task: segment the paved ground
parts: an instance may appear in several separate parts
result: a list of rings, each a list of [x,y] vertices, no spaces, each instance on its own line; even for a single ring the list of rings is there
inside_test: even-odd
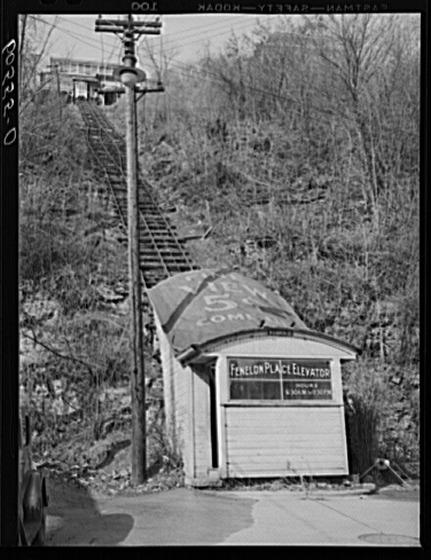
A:
[[[419,509],[418,492],[395,491],[374,495],[339,495],[330,492],[305,494],[291,491],[215,491],[178,489],[160,493],[135,496],[117,496],[93,499],[84,489],[65,487],[55,487],[48,517],[48,545],[193,545],[197,544],[242,545],[270,544],[275,545],[371,545],[418,546]]]
[[[418,545],[419,514],[417,501],[405,501],[397,503],[395,508],[393,500],[362,495],[326,496],[306,497],[300,494],[291,495],[285,492],[275,492],[261,497],[253,509],[253,525],[231,535],[224,541],[229,544],[251,544],[332,545],[374,545],[378,544],[393,545]],[[252,492],[250,498],[256,493]]]

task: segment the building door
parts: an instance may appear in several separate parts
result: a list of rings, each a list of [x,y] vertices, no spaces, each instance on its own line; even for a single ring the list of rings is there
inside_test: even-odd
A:
[[[219,468],[218,443],[217,414],[217,408],[215,368],[215,362],[209,366],[209,380],[210,414],[210,423],[211,445],[211,464],[212,468]]]

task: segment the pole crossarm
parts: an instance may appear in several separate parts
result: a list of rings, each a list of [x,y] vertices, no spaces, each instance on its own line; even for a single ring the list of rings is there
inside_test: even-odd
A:
[[[98,18],[96,21],[96,25],[115,26],[121,26],[122,28],[126,28],[130,26],[129,20],[113,20]],[[135,28],[139,27],[158,28],[160,29],[162,27],[162,23],[158,20],[151,21],[133,21],[133,27]]]
[[[124,28],[119,26],[100,26],[96,24],[95,31],[98,32],[105,32],[120,33],[124,31]]]
[[[96,26],[95,29],[96,32],[106,32],[119,33],[123,32],[128,29],[126,28],[125,28],[117,26]],[[160,34],[160,30],[156,29],[147,29],[143,30],[133,30],[132,32],[136,35],[158,35]]]
[[[159,20],[147,21],[135,21],[130,18],[127,20],[113,20],[98,18],[95,23],[95,31],[98,32],[124,33],[128,32],[132,35],[140,36],[141,35],[159,35],[162,25]]]

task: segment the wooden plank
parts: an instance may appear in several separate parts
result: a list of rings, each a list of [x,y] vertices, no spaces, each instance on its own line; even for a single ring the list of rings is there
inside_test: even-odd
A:
[[[242,460],[232,457],[228,465],[228,469],[232,476],[236,476],[234,470],[245,472],[263,472],[276,470],[281,474],[295,473],[295,471],[306,469],[310,473],[317,469],[334,470],[343,469],[344,465],[342,461],[331,460],[329,457],[322,460],[305,459],[301,457],[286,456],[282,458],[271,458],[271,460],[264,461],[259,458],[247,457]]]
[[[345,442],[340,415],[344,413],[342,408],[273,408],[226,408],[226,438],[229,461],[227,468],[231,476],[235,476],[240,472],[246,473],[259,472],[264,476],[268,471],[277,471],[286,476],[288,463],[294,471],[304,469],[313,472],[324,469],[333,474],[346,472],[347,466],[344,453]]]
[[[174,247],[164,246],[160,247],[152,246],[148,243],[140,245],[140,253],[146,255],[162,255],[168,258],[185,258],[187,254],[182,250],[178,247]]]
[[[243,409],[246,413],[238,415],[232,415],[230,409],[226,409],[232,427],[236,427],[246,430],[252,427],[258,428],[271,425],[274,427],[279,426],[285,426],[287,422],[294,425],[302,426],[311,424],[315,422],[320,424],[330,422],[335,418],[339,418],[340,414],[344,413],[344,408],[334,408],[332,413],[328,414],[326,406],[319,409],[312,408],[288,407],[281,407],[272,409],[262,409],[259,413],[259,408],[255,408],[256,413],[253,415],[248,414],[248,409]],[[310,414],[304,416],[303,412],[309,410]]]
[[[291,439],[287,436],[283,438],[276,435],[268,434],[260,436],[255,436],[253,439],[249,438],[242,438],[240,439],[231,437],[229,430],[227,439],[230,444],[235,444],[237,448],[242,450],[277,449],[283,447],[294,449],[308,449],[311,442],[313,445],[313,449],[323,449],[337,446],[334,442],[338,443],[341,438],[341,430],[334,433],[332,438],[324,438],[322,444],[322,435],[317,433],[308,435],[304,434],[302,440],[294,438]]]
[[[230,417],[229,419],[229,433],[233,434],[239,438],[247,438],[251,432],[256,436],[292,434],[292,438],[295,434],[302,436],[305,434],[318,434],[324,437],[330,437],[331,433],[327,429],[333,429],[335,424],[341,429],[341,418],[334,417],[331,421],[327,420],[320,422],[317,419],[306,424],[296,423],[293,421],[289,422],[289,421],[280,422],[279,426],[272,425],[271,423],[257,427],[250,424],[249,428],[236,426],[232,424]]]
[[[231,437],[230,433],[228,433],[227,441],[238,445],[241,450],[266,450],[271,449],[278,450],[278,449],[291,446],[292,449],[308,449],[311,441],[313,442],[313,449],[320,449],[337,448],[339,440],[341,436],[341,432],[338,432],[330,438],[316,440],[315,433],[306,439],[282,438],[274,438],[269,434],[254,438],[254,441],[241,439],[236,439]]]
[[[173,240],[174,238],[171,232],[167,228],[163,228],[159,226],[155,227],[148,226],[154,236],[160,235],[161,237],[165,236],[166,237],[171,237]],[[144,228],[145,228],[144,224],[142,224],[142,226],[141,233],[145,234],[146,233]],[[173,229],[175,228],[170,228]]]
[[[305,408],[340,408],[344,406],[344,404],[330,401],[310,401],[297,399],[293,400],[259,400],[257,399],[253,401],[235,401],[235,404],[231,401],[219,403],[221,407],[228,408]]]
[[[190,267],[190,263],[184,258],[181,260],[174,261],[167,259],[161,258],[157,258],[153,257],[153,258],[148,257],[146,258],[142,256],[141,257],[141,262],[156,265],[158,264],[162,266],[165,265],[171,267],[181,267],[185,266]]]
[[[178,259],[180,258],[184,260],[186,257],[186,255],[175,248],[170,249],[168,248],[159,248],[158,251],[152,248],[145,248],[140,250],[140,254],[150,257],[153,256],[161,255],[164,257]]]
[[[230,453],[230,459],[233,464],[234,462],[263,464],[268,463],[269,465],[278,462],[284,462],[285,466],[287,461],[293,462],[304,461],[311,463],[319,463],[327,464],[334,463],[338,464],[336,451],[325,453],[311,453],[311,449],[305,450],[292,452],[287,449],[286,451],[274,450],[268,450],[268,452],[252,450],[246,453],[245,452],[239,453],[240,452]]]
[[[300,434],[300,438],[289,438],[287,433],[284,435],[267,433],[259,435],[253,434],[253,436],[249,434],[242,437],[233,437],[229,429],[227,438],[228,442],[233,444],[239,448],[244,449],[272,448],[278,448],[282,446],[291,446],[292,448],[297,446],[302,447],[301,442],[303,441],[313,445],[313,448],[318,449],[322,440],[328,443],[341,440],[343,435],[339,427],[333,426],[332,438],[324,438],[322,433],[317,432],[311,433],[304,433]]]
[[[276,470],[282,473],[291,473],[298,469],[307,468],[311,473],[313,469],[321,468],[330,469],[341,469],[346,467],[340,457],[315,457],[294,455],[293,454],[275,457],[269,456],[265,457],[253,456],[240,457],[229,455],[228,469],[232,472],[233,466],[244,472],[248,471],[267,471]]]
[[[280,470],[269,469],[265,470],[249,471],[245,472],[237,469],[234,469],[235,474],[230,476],[236,478],[288,478],[294,479],[300,476],[311,477],[309,478],[317,477],[340,476],[348,474],[344,468],[335,467],[328,469],[317,467],[311,471],[305,467],[303,468],[299,468],[294,472],[287,472]]]
[[[144,246],[155,246],[155,242],[157,242],[159,248],[165,247],[166,248],[172,248],[184,250],[182,247],[171,238],[167,238],[163,239],[158,238],[154,239],[150,236],[146,235],[144,236],[141,231],[140,239]]]
[[[305,450],[297,453],[288,450],[284,453],[280,452],[278,454],[262,453],[261,454],[255,453],[240,454],[232,451],[232,447],[229,445],[229,458],[230,464],[240,464],[247,469],[247,465],[260,466],[267,468],[271,466],[278,469],[280,465],[286,470],[288,465],[290,469],[294,469],[299,463],[309,465],[315,464],[330,465],[335,465],[343,466],[344,463],[342,454],[336,453],[324,455],[315,455],[310,451],[308,454]]]

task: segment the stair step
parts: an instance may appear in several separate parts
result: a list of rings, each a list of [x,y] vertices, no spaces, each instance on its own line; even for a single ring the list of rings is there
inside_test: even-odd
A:
[[[147,246],[149,245],[140,244],[140,253],[145,254],[160,254],[163,256],[183,256],[187,254],[185,251],[181,251],[178,247],[156,247],[158,248],[151,247]]]
[[[161,251],[153,250],[148,250],[144,251],[140,250],[139,252],[141,256],[145,257],[146,258],[159,258],[160,254],[162,258],[167,259],[178,259],[183,260],[187,258],[184,254],[178,251],[177,253],[167,251],[159,250]]]
[[[159,271],[163,273],[166,273],[164,266],[159,262],[147,262],[141,263],[142,269],[152,269],[152,271]],[[165,263],[166,267],[169,271],[186,271],[191,269],[190,265],[186,263],[178,264],[173,264]]]
[[[149,224],[144,221],[146,220],[140,220],[140,227],[141,231],[145,234],[149,231],[153,234],[161,234],[170,235],[170,230],[175,230],[176,225],[158,224]]]
[[[140,262],[144,264],[149,263],[163,264],[167,266],[189,266],[184,256],[176,258],[169,258],[164,255],[161,259],[156,255],[144,257],[140,254]]]
[[[158,204],[152,188],[143,178],[139,177],[138,207],[141,218],[139,235],[140,245],[140,257],[142,272],[146,287],[153,286],[170,275],[179,272],[197,269],[197,266],[188,262],[190,257],[180,240],[176,236],[176,225],[171,223],[164,215],[164,211]],[[79,106],[86,126],[85,130],[92,153],[94,164],[94,172],[107,187],[98,189],[98,205],[102,202],[110,203],[116,214],[127,226],[127,205],[126,146],[125,140],[114,129],[107,118],[96,107],[92,108],[87,104],[83,103]],[[127,244],[127,235],[119,235],[116,239]]]

